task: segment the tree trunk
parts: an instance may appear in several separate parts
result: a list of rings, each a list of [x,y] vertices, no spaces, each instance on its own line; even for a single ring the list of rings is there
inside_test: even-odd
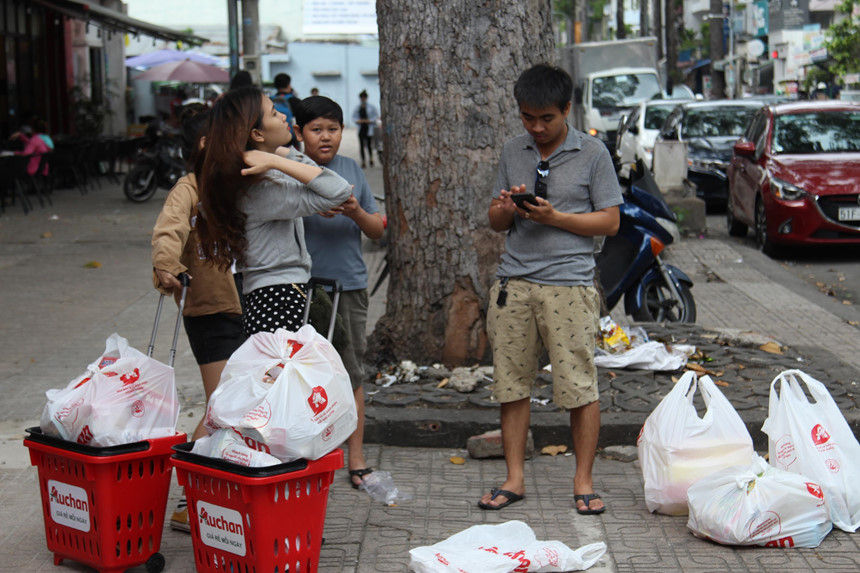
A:
[[[369,355],[375,362],[407,358],[420,361],[442,361],[449,365],[467,364],[489,357],[484,323],[488,292],[503,246],[503,236],[489,229],[487,213],[497,175],[498,157],[505,140],[522,131],[512,87],[519,74],[533,64],[556,59],[549,0],[526,0],[521,2],[454,0],[377,0],[380,51],[381,112],[384,122],[384,171],[389,242],[387,255],[390,268],[386,313],[377,324],[370,341]]]
[[[640,12],[640,31],[639,36],[644,37],[648,36],[650,31],[649,6],[650,3],[649,0],[640,0],[639,6]]]
[[[666,27],[666,56],[667,82],[670,78],[674,85],[678,77],[678,70],[677,66],[680,37],[679,31],[683,26],[683,14],[681,10],[682,0],[665,0],[666,13],[665,17]]]
[[[711,89],[711,97],[714,99],[721,99],[725,97],[725,85],[723,73],[715,70],[714,66],[717,61],[723,59],[724,55],[723,44],[723,31],[722,20],[714,16],[722,16],[723,12],[723,5],[722,0],[710,0],[710,15],[712,16],[709,27],[710,33],[710,55],[711,63],[710,67]]]
[[[624,0],[617,0],[616,5],[616,29],[617,27],[616,38],[619,39],[626,39],[626,30],[624,22]]]

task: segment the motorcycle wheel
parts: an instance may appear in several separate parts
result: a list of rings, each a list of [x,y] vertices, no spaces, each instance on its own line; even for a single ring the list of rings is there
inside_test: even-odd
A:
[[[655,275],[644,287],[644,306],[638,309],[633,315],[634,319],[641,322],[657,322],[694,323],[696,319],[696,305],[692,294],[686,284],[681,283],[679,287],[680,301],[675,300],[671,290],[660,275]]]
[[[134,202],[144,202],[150,199],[155,193],[157,189],[157,179],[155,169],[151,166],[143,163],[132,168],[126,176],[123,185],[124,192],[128,199]]]

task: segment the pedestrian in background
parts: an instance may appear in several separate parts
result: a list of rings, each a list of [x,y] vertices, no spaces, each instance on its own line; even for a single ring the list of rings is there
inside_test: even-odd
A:
[[[154,226],[151,243],[154,286],[164,294],[173,294],[178,303],[182,288],[177,276],[186,272],[192,280],[188,289],[183,315],[183,322],[192,352],[199,367],[203,384],[206,404],[219,382],[222,371],[229,357],[244,341],[240,302],[233,276],[229,269],[223,270],[200,257],[196,225],[198,218],[198,193],[195,175],[191,172],[181,178],[168,194]],[[186,111],[182,117],[182,137],[189,170],[200,160],[210,112],[198,108]],[[184,497],[170,519],[171,527],[184,531],[190,531]],[[201,418],[192,435],[193,441],[207,434]]]
[[[548,352],[552,368],[554,404],[569,411],[576,466],[573,483],[574,505],[579,514],[603,513],[605,506],[594,490],[592,472],[600,425],[596,367],[593,358],[600,306],[599,295],[593,284],[593,236],[616,234],[619,223],[619,206],[623,201],[611,159],[602,141],[571,128],[566,122],[571,108],[572,80],[564,70],[543,63],[524,71],[513,86],[525,134],[506,142],[501,155],[496,190],[488,214],[492,229],[506,233],[505,249],[497,272],[498,281],[492,286],[486,326],[493,350],[495,399],[501,403],[501,429],[508,476],[502,485],[482,497],[478,504],[483,509],[498,510],[522,499],[525,495],[524,458],[530,419],[530,397],[542,348]],[[534,201],[518,207],[511,196],[529,191]]]
[[[356,489],[373,470],[368,466],[363,453],[364,417],[364,395],[362,385],[365,379],[363,361],[366,348],[366,330],[368,303],[367,282],[367,269],[362,256],[362,233],[371,239],[380,239],[384,231],[384,224],[364,174],[355,161],[338,154],[343,134],[343,109],[331,99],[321,96],[312,96],[301,101],[296,110],[297,136],[303,142],[305,152],[312,160],[342,176],[352,185],[352,194],[346,202],[325,212],[304,217],[305,238],[312,261],[312,276],[338,280],[343,289],[338,310],[346,330],[346,342],[340,353],[352,384],[358,416],[357,428],[348,440],[348,474],[351,486]]]
[[[236,260],[237,269],[242,273],[245,299],[244,328],[247,335],[263,331],[272,332],[281,327],[293,332],[301,327],[308,282],[311,277],[311,259],[305,243],[302,217],[332,209],[347,200],[351,194],[350,185],[333,171],[320,167],[300,153],[285,147],[290,142],[291,134],[284,115],[275,109],[271,99],[255,87],[227,91],[214,105],[203,163],[198,173],[201,203],[200,237],[203,256],[226,269]]]
[[[361,167],[366,169],[365,149],[370,166],[374,167],[373,154],[373,138],[376,122],[379,117],[379,113],[375,106],[368,102],[368,93],[364,90],[359,94],[360,104],[353,113],[352,118],[353,122],[359,127],[358,134],[361,163]]]
[[[295,136],[294,121],[295,112],[294,107],[296,103],[300,101],[291,85],[291,77],[285,73],[278,73],[274,79],[274,85],[276,89],[276,93],[272,96],[272,100],[277,111],[285,115],[288,124],[290,128],[291,136],[290,145],[299,150],[299,142]]]

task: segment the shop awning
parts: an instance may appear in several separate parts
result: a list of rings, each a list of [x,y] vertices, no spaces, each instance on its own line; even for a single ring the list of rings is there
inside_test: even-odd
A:
[[[141,34],[168,41],[181,42],[191,45],[200,45],[209,41],[207,38],[185,33],[132,18],[121,12],[102,6],[95,2],[83,0],[29,0],[32,2],[46,7],[67,16],[81,20],[91,22],[104,29],[136,35]]]

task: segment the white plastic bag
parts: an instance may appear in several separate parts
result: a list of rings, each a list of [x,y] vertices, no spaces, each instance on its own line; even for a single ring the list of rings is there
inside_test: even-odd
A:
[[[855,532],[860,526],[860,445],[833,399],[823,384],[800,370],[786,370],[771,381],[768,416],[761,429],[769,436],[769,460],[775,467],[803,475],[820,484],[823,488],[832,523],[844,531]],[[801,388],[801,382],[805,384],[815,402],[811,404]]]
[[[586,545],[574,551],[559,541],[538,541],[532,529],[523,521],[509,521],[501,524],[492,525],[486,524],[472,526],[434,545],[418,547],[410,550],[410,570],[420,573],[488,573],[531,572],[558,572],[588,569],[602,557],[606,550],[606,545],[601,542]]]
[[[293,333],[281,328],[272,334],[263,332],[252,335],[229,359],[222,373],[220,384],[210,397],[205,424],[211,430],[232,427],[240,434],[247,445],[268,453],[285,462],[301,458],[316,460],[332,451],[351,435],[357,425],[356,405],[349,377],[337,352],[329,342],[308,324]]]
[[[83,444],[103,447],[174,435],[179,413],[179,405],[173,369],[131,347],[126,339],[115,333],[107,339],[104,354],[88,366],[86,372],[73,380],[64,389],[53,389],[46,392],[47,400],[41,419],[41,431]]]
[[[728,545],[754,545],[772,547],[817,547],[832,528],[821,487],[804,477],[769,466],[765,460],[758,456],[750,466],[737,466],[718,471],[695,482],[688,490],[689,504],[689,517],[687,526],[695,535]]]
[[[659,371],[673,371],[684,367],[690,355],[695,354],[695,346],[687,345],[673,345],[670,350],[666,345],[658,341],[649,341],[634,346],[626,350],[612,354],[602,351],[596,353],[594,359],[596,366],[607,368],[621,368],[644,369]]]
[[[754,452],[751,438],[741,418],[708,376],[697,379],[695,373],[687,371],[646,419],[637,442],[639,457],[643,473],[646,504],[649,511],[672,515],[683,515],[687,513],[687,488],[695,481],[718,470],[735,465],[748,465],[752,460]],[[693,398],[698,385],[707,408],[703,417],[699,417],[693,404]]]
[[[266,467],[281,464],[281,460],[270,455],[247,446],[240,435],[232,429],[221,429],[208,436],[198,439],[194,443],[191,453],[209,457],[222,459],[246,467]]]

